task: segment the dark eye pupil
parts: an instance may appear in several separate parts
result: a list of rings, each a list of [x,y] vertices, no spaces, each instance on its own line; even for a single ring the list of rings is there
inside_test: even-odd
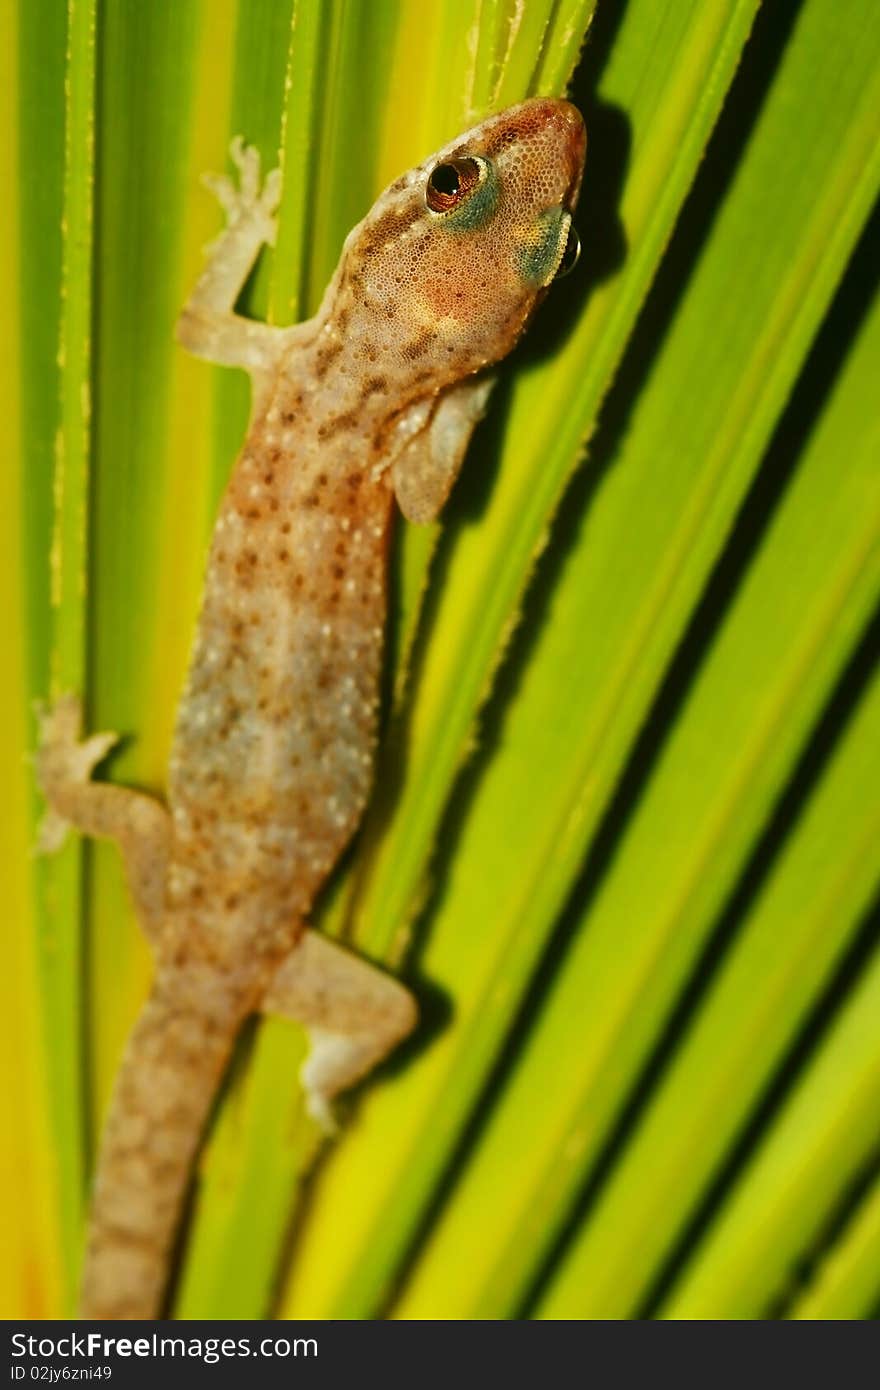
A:
[[[454,196],[460,190],[460,175],[454,166],[450,164],[441,164],[434,169],[429,180],[431,187],[438,193],[448,196]]]

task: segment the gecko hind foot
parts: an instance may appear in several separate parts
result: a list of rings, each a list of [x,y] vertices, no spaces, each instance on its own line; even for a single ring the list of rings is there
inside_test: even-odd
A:
[[[226,213],[227,225],[231,227],[244,220],[252,219],[259,224],[263,242],[274,247],[277,228],[276,216],[281,194],[281,170],[277,167],[267,174],[261,188],[259,151],[254,147],[246,145],[242,136],[235,136],[231,143],[230,151],[231,158],[239,173],[239,183],[229,176],[209,173],[202,175],[202,182],[217,198]]]
[[[307,1112],[327,1136],[335,1135],[340,1127],[334,1104],[337,1093],[370,1069],[376,1059],[374,1039],[334,1033],[319,1027],[311,1027],[308,1031],[310,1047],[299,1074],[304,1093]]]
[[[69,798],[71,792],[88,784],[94,769],[118,741],[118,735],[110,732],[97,733],[85,739],[81,739],[82,707],[79,696],[69,693],[61,696],[52,706],[38,706],[40,738],[36,756],[37,779],[49,805],[38,832],[37,852],[50,853],[60,848],[73,822],[58,811],[56,803]]]

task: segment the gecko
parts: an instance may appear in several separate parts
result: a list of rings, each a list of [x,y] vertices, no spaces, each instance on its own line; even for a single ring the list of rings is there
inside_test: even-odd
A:
[[[135,911],[153,950],[153,982],[120,1064],[100,1149],[87,1235],[79,1315],[86,1318],[153,1318],[161,1313],[173,1249],[195,1159],[238,1034],[251,1014],[279,1014],[305,1027],[310,1047],[300,1074],[310,1113],[329,1128],[333,1098],[360,1080],[415,1028],[415,998],[396,978],[307,926],[312,903],[357,827],[370,792],[376,743],[390,533],[395,505],[415,524],[436,518],[458,474],[474,427],[485,411],[493,366],[512,350],[551,282],[575,260],[579,245],[572,221],[582,178],[586,139],[581,113],[564,100],[533,98],[492,116],[392,183],[348,237],[315,317],[285,328],[238,315],[235,304],[264,245],[274,246],[282,180],[277,169],[262,180],[257,152],[237,137],[230,152],[238,177],[205,176],[226,214],[226,224],[178,320],[177,341],[198,357],[248,371],[252,386],[251,423],[215,520],[189,673],[177,713],[165,800],[91,777],[117,739],[109,732],[82,737],[80,700],[67,693],[43,713],[36,771],[48,805],[41,846],[56,848],[69,827],[118,843]]]

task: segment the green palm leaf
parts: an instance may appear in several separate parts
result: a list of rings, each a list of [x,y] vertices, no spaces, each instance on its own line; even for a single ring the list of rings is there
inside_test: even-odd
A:
[[[757,0],[425,0],[190,0],[174,5],[77,0],[67,8],[21,1],[0,19],[6,185],[17,197],[3,234],[10,466],[2,472],[7,636],[0,733],[11,806],[0,822],[13,932],[4,1006],[10,1123],[6,1159],[8,1315],[59,1316],[73,1306],[90,1166],[113,1073],[150,975],[113,850],[72,843],[52,861],[30,855],[39,809],[24,751],[33,746],[32,700],[70,686],[85,691],[91,724],[130,735],[108,768],[111,777],[160,791],[214,507],[247,420],[246,382],[179,353],[170,330],[218,217],[197,176],[222,167],[231,134],[242,131],[285,175],[279,239],[247,287],[250,310],[284,323],[314,310],[347,231],[387,181],[486,110],[573,82],[590,131],[579,275],[557,291],[504,376],[441,528],[399,528],[386,737],[368,822],[322,904],[321,923],[414,979],[426,1022],[414,1045],[363,1091],[328,1152],[299,1106],[300,1032],[273,1020],[244,1038],[206,1146],[174,1300],[177,1316],[466,1317],[867,1317],[880,1296],[876,1171],[879,1037],[875,940],[878,718],[873,619],[880,593],[876,376],[880,337],[866,229],[880,181],[880,23],[873,0],[758,8]],[[317,1163],[305,1210],[298,1183]]]

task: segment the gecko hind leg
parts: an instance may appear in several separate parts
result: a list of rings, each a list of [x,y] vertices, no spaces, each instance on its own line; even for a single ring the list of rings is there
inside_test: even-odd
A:
[[[305,1026],[310,1040],[310,1050],[301,1071],[309,1112],[328,1131],[334,1128],[330,1101],[363,1077],[414,1029],[418,1015],[414,997],[399,981],[328,938],[308,929],[276,972],[262,1003],[262,1012],[279,1014]]]
[[[59,849],[70,826],[93,837],[114,839],[122,852],[127,878],[137,914],[149,939],[155,939],[161,923],[170,835],[170,818],[164,806],[152,797],[130,789],[91,781],[91,773],[117,741],[116,734],[100,733],[81,740],[81,704],[77,697],[68,693],[40,715],[41,737],[36,759],[38,782],[49,804],[39,835],[38,849],[47,853]]]

